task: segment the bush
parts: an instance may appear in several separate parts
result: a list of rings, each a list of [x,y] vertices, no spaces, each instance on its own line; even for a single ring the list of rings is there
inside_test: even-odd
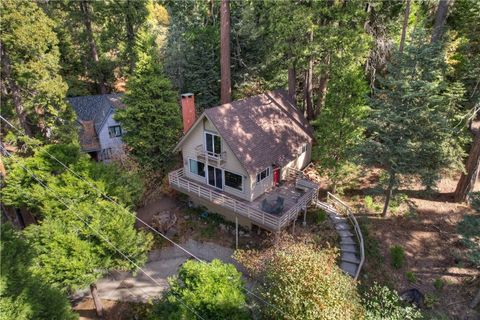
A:
[[[409,320],[422,319],[423,317],[421,312],[416,308],[408,305],[404,305],[396,291],[392,290],[385,286],[381,286],[376,283],[365,293],[363,299],[362,297],[363,304],[366,310],[365,316],[365,320]]]
[[[227,264],[215,259],[210,263],[204,263],[191,260],[184,263],[180,269],[178,277],[169,278],[170,289],[162,300],[156,304],[152,313],[150,319],[195,319],[199,318],[189,309],[193,309],[198,315],[204,319],[227,319],[238,320],[249,319],[249,315],[246,307],[246,298],[242,290],[244,283],[241,277],[241,273],[236,270],[235,266],[231,264]]]
[[[316,224],[321,224],[326,220],[327,216],[326,212],[324,210],[320,209],[316,212],[316,214],[315,218]]]
[[[283,234],[276,244],[259,252],[254,250],[246,251],[239,251],[235,252],[235,258],[243,264],[252,275],[261,277],[264,281],[259,289],[261,297],[270,304],[263,304],[260,311],[266,319],[302,319],[306,320],[347,319],[363,319],[363,309],[356,288],[355,282],[338,267],[336,261],[337,256],[334,250],[328,249],[320,249],[313,244],[313,240],[309,238],[302,238],[295,241],[291,236]]]
[[[366,197],[365,195],[364,201],[365,207],[369,210],[376,212],[380,211],[382,209],[382,205],[376,202],[375,201],[374,197],[367,195]]]
[[[480,215],[466,215],[460,223],[458,224],[457,229],[462,239],[462,243],[467,247],[467,251],[466,258],[472,263],[476,265],[480,265]]]
[[[406,276],[407,280],[411,283],[415,283],[417,281],[416,276],[413,272],[409,271],[410,272],[406,272]]]
[[[439,278],[435,279],[433,284],[434,286],[437,290],[441,290],[444,286],[445,284],[443,280]]]
[[[401,246],[397,245],[390,247],[391,262],[392,266],[396,269],[398,269],[402,268],[405,262],[405,255],[404,250]]]

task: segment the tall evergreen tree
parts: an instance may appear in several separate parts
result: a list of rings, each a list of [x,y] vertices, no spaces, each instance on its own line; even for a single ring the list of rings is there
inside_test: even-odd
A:
[[[0,312],[2,319],[32,320],[37,319],[41,319],[45,320],[50,319],[78,319],[78,315],[72,312],[67,296],[59,290],[47,284],[30,270],[34,256],[32,248],[28,245],[19,232],[15,231],[11,225],[3,223],[1,226],[1,232],[2,238],[0,251],[1,255],[0,294]]]
[[[458,138],[459,132],[453,128],[459,116],[457,105],[463,94],[461,86],[450,86],[445,77],[446,68],[443,52],[438,46],[428,44],[425,35],[418,33],[410,45],[405,46],[404,55],[395,54],[388,68],[388,75],[381,80],[381,86],[374,94],[371,104],[371,115],[366,123],[369,137],[360,150],[367,164],[380,166],[387,172],[388,180],[383,214],[387,213],[388,207],[394,188],[398,186],[400,176],[418,176],[426,187],[433,187],[440,177],[441,170],[448,168],[460,168],[462,153]]]
[[[0,43],[2,72],[1,73],[2,86],[1,111],[3,115],[9,118],[17,118],[21,127],[28,136],[54,141],[61,139],[71,140],[73,136],[73,109],[63,101],[68,87],[60,75],[58,41],[56,35],[53,31],[54,24],[38,6],[36,2],[7,0],[0,3],[1,18],[0,23],[1,28]]]
[[[165,173],[172,163],[173,149],[180,136],[181,130],[181,123],[180,108],[178,102],[178,93],[173,89],[169,80],[164,74],[155,52],[152,52],[151,42],[154,40],[147,36],[147,47],[136,68],[134,77],[129,80],[126,93],[123,100],[127,107],[117,112],[114,118],[121,123],[126,132],[123,139],[131,150],[130,152],[144,168]]]

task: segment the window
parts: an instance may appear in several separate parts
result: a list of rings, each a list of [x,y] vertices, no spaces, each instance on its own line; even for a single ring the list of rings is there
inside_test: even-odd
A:
[[[121,137],[122,135],[122,130],[120,125],[117,125],[113,126],[109,126],[109,134],[110,138]]]
[[[205,135],[205,144],[206,142],[205,148],[208,153],[213,156],[219,155],[221,152],[221,140],[220,136],[210,133],[206,132]]]
[[[242,176],[228,171],[224,171],[224,185],[238,190],[243,191],[243,178]]]
[[[270,169],[269,167],[267,168],[261,172],[257,174],[257,183],[263,180],[270,175]]]
[[[300,155],[306,152],[307,150],[307,144],[304,144],[300,149]]]
[[[204,163],[191,159],[189,159],[189,164],[190,172],[202,177],[205,177],[205,167]]]

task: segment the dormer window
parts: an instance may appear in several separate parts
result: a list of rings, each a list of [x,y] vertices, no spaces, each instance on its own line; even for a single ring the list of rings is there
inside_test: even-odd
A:
[[[205,149],[208,153],[208,154],[212,156],[216,156],[220,155],[222,151],[221,144],[221,137],[213,133],[205,132]]]

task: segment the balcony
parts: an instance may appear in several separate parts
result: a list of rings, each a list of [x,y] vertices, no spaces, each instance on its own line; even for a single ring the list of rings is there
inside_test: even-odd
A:
[[[209,186],[192,180],[185,176],[183,169],[179,169],[169,173],[169,182],[170,186],[179,191],[184,193],[193,195],[207,200],[215,204],[223,207],[235,213],[248,219],[254,224],[271,231],[279,231],[286,227],[292,222],[297,219],[299,214],[313,201],[316,201],[318,193],[318,185],[308,181],[302,177],[297,177],[294,181],[290,180],[285,181],[281,186],[273,188],[257,199],[251,202],[234,197],[213,188]],[[285,206],[282,212],[278,214],[273,214],[262,211],[260,203],[267,198],[274,198],[279,196],[285,197]]]
[[[206,165],[212,165],[218,167],[219,167],[223,166],[226,162],[226,152],[224,151],[219,154],[216,154],[206,151],[203,145],[199,145],[195,147],[195,151],[197,159],[198,160],[204,161]]]

